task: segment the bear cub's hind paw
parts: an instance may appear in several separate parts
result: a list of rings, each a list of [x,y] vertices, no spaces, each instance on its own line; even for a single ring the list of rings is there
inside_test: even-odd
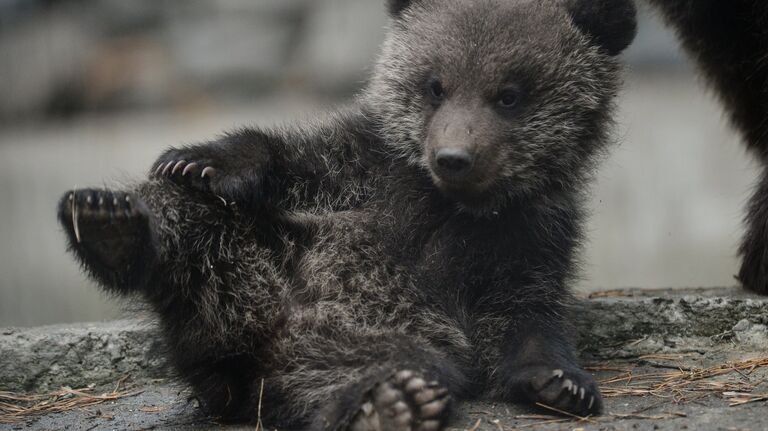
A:
[[[105,241],[114,241],[120,238],[125,238],[130,241],[147,229],[148,221],[148,212],[142,202],[127,192],[104,190],[85,189],[72,191],[64,195],[59,205],[59,220],[77,244]]]
[[[154,250],[150,212],[141,200],[128,192],[94,189],[85,189],[68,192],[64,195],[59,203],[58,214],[59,221],[68,235],[71,248],[87,269],[107,287],[126,287],[140,279],[147,263],[152,261]]]
[[[398,372],[388,380],[378,385],[372,392],[369,399],[364,403],[350,425],[350,431],[438,431],[443,429],[448,416],[451,399],[447,389],[443,387],[437,382],[428,382],[417,373],[407,370]]]

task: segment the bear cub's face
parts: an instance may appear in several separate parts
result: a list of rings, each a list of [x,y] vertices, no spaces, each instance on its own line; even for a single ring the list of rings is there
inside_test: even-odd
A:
[[[584,179],[606,139],[613,99],[620,83],[620,67],[615,57],[633,40],[636,28],[634,4],[629,0],[394,0],[389,2],[393,22],[368,95],[379,115],[386,138],[399,155],[424,169],[443,193],[469,209],[481,212],[497,209],[515,198],[544,192],[554,187],[567,187]]]

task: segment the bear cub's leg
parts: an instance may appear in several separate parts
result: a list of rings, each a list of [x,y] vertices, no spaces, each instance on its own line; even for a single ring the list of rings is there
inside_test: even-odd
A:
[[[70,247],[89,273],[107,288],[127,291],[138,287],[144,283],[149,276],[157,255],[156,244],[152,227],[152,216],[144,203],[131,193],[99,189],[86,189],[72,191],[65,194],[60,201],[58,211],[58,218],[68,237]]]
[[[396,373],[387,380],[376,385],[366,398],[362,406],[354,417],[349,427],[350,431],[438,431],[444,427],[449,411],[449,406],[451,401],[448,390],[440,385],[437,381],[428,381],[421,375],[411,370],[403,370]]]
[[[602,397],[593,376],[579,367],[569,337],[557,322],[549,322],[542,318],[534,318],[509,335],[507,352],[497,374],[500,378],[495,383],[503,386],[497,389],[508,401],[538,403],[569,413],[583,416],[601,413],[603,408]]]

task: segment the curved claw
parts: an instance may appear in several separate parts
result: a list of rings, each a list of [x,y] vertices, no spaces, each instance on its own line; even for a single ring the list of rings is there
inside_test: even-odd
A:
[[[160,162],[157,166],[154,172],[155,177],[156,176],[160,176],[161,173],[164,168],[166,163],[162,162]]]
[[[216,174],[216,169],[212,167],[208,166],[209,167],[204,168],[201,174],[201,178],[212,177]]]
[[[171,171],[171,175],[175,175],[178,170],[187,163],[186,162],[185,160],[180,160],[174,165]]]
[[[173,161],[169,161],[165,166],[162,172],[162,175],[165,176],[168,174],[169,169],[173,166],[174,162]]]
[[[187,165],[182,172],[182,176],[186,176],[189,172],[196,168],[197,168],[198,164],[194,162],[192,162]]]

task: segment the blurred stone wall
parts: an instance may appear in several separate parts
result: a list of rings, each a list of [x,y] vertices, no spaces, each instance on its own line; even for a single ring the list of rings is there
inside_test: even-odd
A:
[[[181,105],[223,98],[239,99],[286,91],[347,95],[359,87],[382,39],[386,18],[379,0],[72,0],[52,1],[30,0],[0,0],[0,95],[0,121],[57,116],[72,116],[83,112],[171,105]]]
[[[240,100],[285,92],[346,96],[358,89],[366,77],[387,23],[381,0],[0,0],[0,95],[0,122],[57,117],[71,117],[82,113],[164,106],[186,106],[224,99]],[[667,32],[657,31],[660,24],[649,19],[647,12],[642,19],[649,30],[641,34],[627,57],[635,66],[666,67],[681,65],[674,43]]]

